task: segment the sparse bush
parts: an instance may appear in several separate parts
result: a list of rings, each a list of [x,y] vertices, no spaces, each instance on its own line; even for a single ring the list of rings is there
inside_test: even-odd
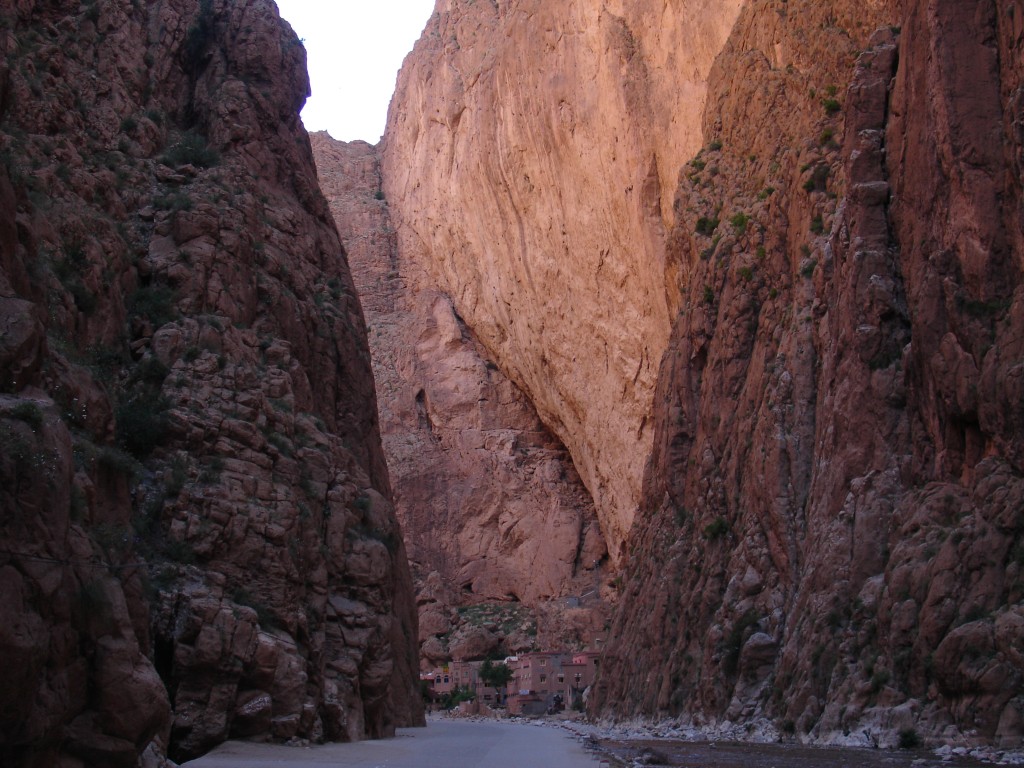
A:
[[[822,106],[824,107],[826,114],[830,116],[834,115],[840,111],[842,107],[839,101],[833,98],[822,99]]]
[[[169,286],[162,284],[154,284],[141,287],[129,298],[129,314],[147,317],[157,328],[176,318],[177,312],[174,303],[174,294]]]
[[[812,171],[810,177],[803,183],[803,189],[808,192],[823,191],[827,191],[827,181],[829,177],[829,167],[823,163],[815,166]]]
[[[256,612],[258,623],[265,628],[271,628],[278,625],[277,619],[271,608],[257,599],[245,588],[239,587],[232,592],[231,598],[235,603],[252,608]]]
[[[730,222],[738,234],[743,234],[747,227],[750,217],[743,212],[738,212],[731,217]]]
[[[898,738],[898,745],[900,749],[916,749],[924,745],[921,738],[914,728],[907,728],[899,731]]]
[[[175,212],[192,210],[193,202],[189,195],[183,192],[176,192],[159,196],[153,199],[153,204],[156,209]]]
[[[188,479],[188,467],[187,460],[179,455],[170,465],[164,476],[164,496],[169,499],[177,497],[183,489]]]
[[[160,159],[163,164],[173,167],[192,165],[199,168],[211,168],[219,162],[219,153],[208,145],[206,138],[195,132],[190,131],[183,134],[179,141],[165,152]]]
[[[142,391],[130,397],[119,405],[116,411],[116,430],[119,442],[125,450],[138,459],[146,458],[165,437],[169,426],[167,414],[168,402],[158,392]]]
[[[22,402],[15,406],[11,412],[11,416],[29,425],[34,431],[39,429],[42,425],[43,419],[43,415],[41,410],[35,402]]]
[[[751,608],[743,614],[734,624],[724,643],[723,670],[728,674],[733,674],[737,668],[741,650],[748,630],[757,625],[760,616]]]
[[[824,232],[824,224],[822,216],[819,214],[812,219],[810,226],[810,231],[814,234],[819,235]]]
[[[729,522],[720,516],[703,528],[703,537],[709,540],[715,540],[728,534],[731,529]]]
[[[203,484],[213,484],[219,482],[222,473],[225,466],[224,458],[220,456],[214,456],[206,462],[198,477],[198,481]]]
[[[202,62],[202,58],[207,48],[215,40],[215,21],[212,0],[200,0],[199,13],[195,21],[187,33],[183,48],[185,67],[194,73],[198,71]]]
[[[871,690],[872,693],[878,693],[888,683],[891,678],[891,675],[888,670],[882,669],[876,669],[872,675],[870,682]]]
[[[131,476],[135,475],[139,468],[138,462],[130,455],[121,450],[112,446],[105,446],[96,454],[96,459],[99,464],[110,470],[124,475]]]
[[[717,217],[710,217],[702,216],[698,218],[695,231],[700,234],[710,237],[717,228],[720,222]]]

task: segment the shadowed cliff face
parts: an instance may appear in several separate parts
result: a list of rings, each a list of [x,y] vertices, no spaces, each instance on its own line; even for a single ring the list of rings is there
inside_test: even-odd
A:
[[[670,329],[663,282],[665,224],[669,222],[677,168],[699,147],[701,110],[708,68],[731,27],[740,2],[555,4],[533,0],[495,3],[454,1],[441,3],[401,73],[383,145],[384,189],[390,201],[401,252],[426,268],[504,372],[529,396],[544,422],[565,444],[594,500],[613,561],[617,562],[638,501],[643,465],[651,447],[650,407],[658,366]]]
[[[65,758],[99,766],[133,765],[142,750],[185,760],[232,736],[355,740],[423,720],[416,682],[416,621],[411,584],[382,452],[362,313],[333,223],[317,184],[309,143],[296,114],[308,93],[304,50],[269,2],[99,0],[92,2],[0,2],[0,458],[2,622],[0,652],[11,669],[0,694],[0,760],[6,765],[48,765]]]
[[[395,493],[396,514],[405,533],[420,609],[421,658],[431,666],[454,657],[545,647],[584,647],[603,631],[609,610],[601,595],[607,556],[593,505],[563,446],[543,426],[524,394],[497,369],[420,262],[400,257],[388,205],[382,194],[379,155],[368,143],[340,143],[321,133],[311,137],[320,179],[339,230],[366,314],[380,406],[383,441]],[[534,614],[534,622],[484,622],[495,626],[474,628],[472,643],[464,642],[469,626],[459,627],[468,607],[482,602],[498,604],[492,610]],[[583,606],[566,607],[565,597],[583,595]]]
[[[542,418],[563,438],[593,495],[610,549],[623,557],[625,584],[593,708],[610,715],[677,716],[700,723],[760,723],[765,733],[794,732],[829,741],[894,743],[900,730],[1019,746],[1024,724],[1020,419],[1022,48],[1022,3],[755,1],[714,9],[691,3],[658,4],[662,24],[640,2],[602,10],[523,3],[443,3],[402,71],[384,146],[384,181],[404,257],[425,263],[478,339],[535,403]],[[678,122],[663,132],[667,93],[699,95],[670,111]],[[663,84],[662,99],[634,98]]]
[[[643,522],[636,527],[622,607],[614,628],[597,709],[618,714],[678,715],[700,722],[751,722],[838,742],[894,744],[900,731],[1019,747],[1024,699],[1022,542],[1020,432],[1016,418],[1021,312],[1020,79],[1020,3],[917,3],[877,11],[831,8],[827,25],[810,5],[790,3],[784,22],[770,2],[746,8],[713,72],[704,131],[717,148],[690,163],[681,179],[671,246],[681,306],[656,396],[656,448],[646,476]],[[791,103],[764,137],[756,134],[780,96]],[[635,669],[653,669],[663,685],[645,688]],[[868,31],[886,19],[903,27],[898,36],[886,28],[865,42]],[[714,235],[705,237],[699,216],[719,219]],[[793,53],[794,67],[771,57],[779,49]]]

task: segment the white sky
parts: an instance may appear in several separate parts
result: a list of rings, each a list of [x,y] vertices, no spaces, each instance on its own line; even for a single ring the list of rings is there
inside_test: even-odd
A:
[[[360,139],[376,144],[384,130],[389,102],[394,91],[397,73],[405,56],[412,48],[433,12],[434,0],[276,0],[282,17],[288,21],[305,44],[312,94],[301,114],[308,131],[327,130],[336,140],[349,141]]]

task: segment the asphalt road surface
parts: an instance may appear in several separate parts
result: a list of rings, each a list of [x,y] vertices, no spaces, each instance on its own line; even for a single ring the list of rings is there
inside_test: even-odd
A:
[[[183,764],[182,768],[301,768],[323,766],[346,768],[596,768],[601,764],[566,732],[557,728],[520,723],[488,721],[430,720],[426,728],[400,729],[396,738],[350,744],[337,744],[297,747],[229,741],[201,758]]]

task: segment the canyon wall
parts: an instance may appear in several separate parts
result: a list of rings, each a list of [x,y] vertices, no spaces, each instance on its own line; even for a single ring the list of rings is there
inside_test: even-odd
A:
[[[544,422],[564,443],[594,501],[613,562],[617,563],[639,499],[643,467],[652,443],[651,401],[660,360],[668,339],[670,320],[663,282],[665,234],[677,170],[700,146],[703,97],[709,68],[732,26],[741,1],[666,3],[638,0],[601,4],[574,2],[558,5],[535,0],[488,2],[442,1],[401,72],[383,143],[384,192],[390,201],[401,254],[424,265],[501,369],[528,395]]]
[[[403,528],[420,608],[420,638],[424,665],[496,652],[513,653],[538,647],[585,647],[604,631],[608,617],[607,554],[593,504],[562,444],[544,427],[525,395],[496,367],[419,260],[401,254],[382,188],[379,153],[365,142],[341,143],[319,132],[311,136],[321,184],[335,218],[367,320],[385,452],[391,472],[396,514]]]
[[[680,308],[655,401],[656,447],[646,475],[644,513],[637,528],[597,708],[618,715],[676,716],[703,724],[760,722],[770,731],[854,744],[895,745],[922,736],[1019,748],[1024,731],[1022,476],[1019,423],[1021,290],[1021,4],[1015,2],[830,5],[750,3],[712,71],[704,135],[713,147],[683,169],[670,251]]]
[[[132,766],[143,752],[149,764],[193,757],[231,736],[352,740],[391,733],[396,725],[423,722],[416,673],[416,619],[412,588],[382,452],[363,316],[298,115],[308,91],[304,49],[269,0],[205,0],[4,2],[0,2],[0,486],[2,519],[0,652],[7,668],[0,698],[0,761],[7,765]]]
[[[875,0],[871,2],[630,3],[544,7],[538,2],[453,2],[442,2],[400,75],[383,148],[384,181],[402,257],[423,262],[468,328],[565,443],[597,505],[599,520],[624,583],[592,710],[615,717],[669,717],[709,725],[855,744],[891,744],[924,736],[1019,747],[1024,729],[1021,430],[1022,89],[1024,10],[1020,1]]]

